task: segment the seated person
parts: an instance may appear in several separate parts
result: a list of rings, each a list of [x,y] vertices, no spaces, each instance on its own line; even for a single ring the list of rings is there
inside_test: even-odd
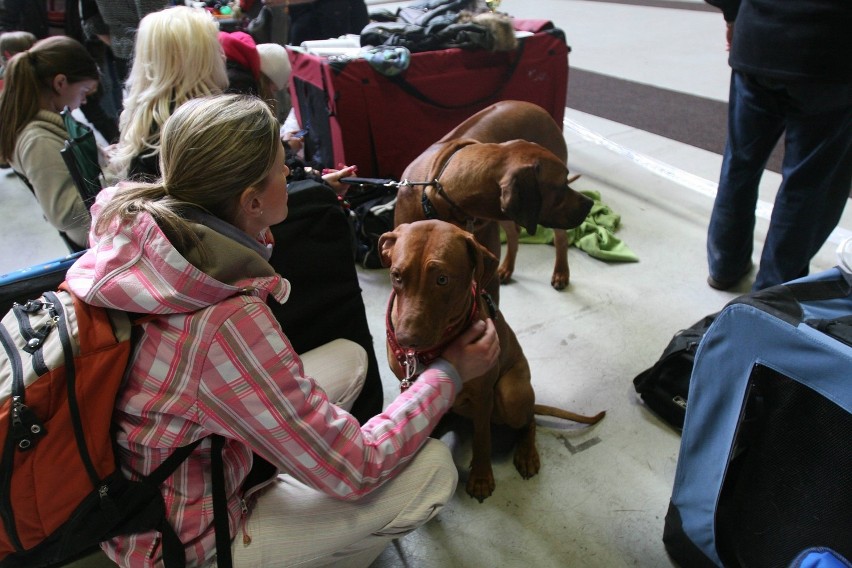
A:
[[[247,94],[258,96],[268,103],[271,109],[278,115],[278,93],[287,89],[291,70],[287,49],[280,45],[270,43],[257,45],[249,34],[241,32],[219,32],[219,41],[224,51],[229,84],[225,92]],[[295,177],[291,176],[292,181],[309,178],[322,181],[342,197],[348,189],[348,185],[338,182],[342,178],[355,175],[357,168],[353,166],[340,165],[338,169],[311,173],[310,168],[305,173],[304,154],[297,153],[302,147],[298,132],[289,132],[293,124],[299,130],[292,108],[287,120],[280,130],[282,141],[287,151],[287,163]]]
[[[5,76],[5,87],[0,95],[0,162],[8,163],[33,192],[48,222],[58,230],[71,251],[86,249],[90,217],[60,153],[68,136],[60,112],[66,107],[72,110],[78,108],[86,99],[87,95],[97,89],[99,77],[97,64],[82,44],[67,36],[55,36],[38,41],[31,48],[16,55],[9,60]]]
[[[213,15],[206,11],[183,6],[177,6],[147,14],[140,22],[136,36],[133,61],[127,82],[127,89],[119,122],[120,134],[118,144],[110,158],[111,169],[120,177],[154,179],[159,176],[159,134],[165,121],[181,104],[196,97],[222,93],[228,85],[224,59],[218,40],[218,25]]]
[[[153,183],[127,183],[102,191],[93,209],[92,246],[67,273],[72,292],[86,302],[154,316],[145,321],[113,414],[123,471],[133,479],[148,474],[178,447],[217,433],[226,439],[223,453],[234,566],[329,565],[368,566],[391,540],[414,530],[433,517],[454,494],[458,473],[448,448],[428,435],[452,404],[464,381],[478,376],[495,363],[500,347],[492,321],[475,323],[426,368],[413,385],[362,427],[348,411],[363,383],[367,357],[361,347],[340,339],[300,358],[268,308],[267,297],[286,302],[291,287],[266,260],[270,253],[270,227],[288,216],[287,169],[277,121],[268,106],[253,96],[224,95],[194,99],[179,106],[161,130],[162,178]],[[210,442],[206,439],[162,486],[169,520],[185,547],[187,566],[211,566],[217,551],[211,513]],[[114,562],[127,567],[158,565],[163,551],[158,532],[154,531],[106,541],[103,549]],[[278,470],[254,486],[244,484],[259,455]]]
[[[300,45],[303,41],[335,38],[347,34],[360,34],[362,30],[369,22],[369,16],[365,0],[265,0],[264,5],[271,8],[284,6],[289,15],[290,22],[288,43],[292,45]]]
[[[263,98],[267,98],[270,93],[261,91],[261,83],[260,58],[255,41],[249,34],[240,31],[230,32],[219,31],[218,39],[226,59],[226,70],[229,84],[225,92],[234,93],[249,94]]]
[[[36,36],[29,32],[23,31],[9,31],[0,33],[0,90],[2,90],[3,84],[3,78],[6,66],[13,55],[26,50],[30,48],[37,40]]]

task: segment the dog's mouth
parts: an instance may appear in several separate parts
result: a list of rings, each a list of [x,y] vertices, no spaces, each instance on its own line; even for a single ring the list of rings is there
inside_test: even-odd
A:
[[[446,346],[474,321],[478,314],[479,309],[478,298],[479,294],[475,282],[471,288],[472,299],[470,308],[466,311],[465,315],[459,318],[456,323],[452,323],[444,328],[442,336],[427,346],[413,342],[399,339],[392,321],[392,313],[396,296],[396,291],[392,290],[389,300],[386,315],[386,331],[388,344],[397,360],[408,375],[413,376],[419,373],[419,369],[413,373],[412,368],[415,361],[425,367],[439,357]]]
[[[590,212],[594,204],[592,199],[585,195],[568,188],[571,191],[565,195],[560,201],[548,204],[542,207],[542,213],[539,221],[541,225],[553,228],[569,230],[574,228],[583,223]]]

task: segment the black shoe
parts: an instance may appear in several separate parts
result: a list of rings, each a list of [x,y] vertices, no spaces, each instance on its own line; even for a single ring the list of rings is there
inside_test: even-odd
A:
[[[708,275],[707,282],[710,287],[722,291],[726,291],[736,286],[746,276],[750,273],[753,267],[753,263],[749,261],[747,268],[743,271],[741,275],[731,280],[718,280]]]

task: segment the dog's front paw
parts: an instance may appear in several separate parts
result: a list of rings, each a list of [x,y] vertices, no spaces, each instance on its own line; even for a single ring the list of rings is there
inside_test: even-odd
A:
[[[507,284],[510,282],[513,272],[513,267],[507,267],[501,264],[498,268],[498,277],[501,284]]]
[[[472,471],[467,481],[466,490],[471,497],[475,498],[481,503],[488,497],[492,495],[495,488],[495,482],[492,471],[488,471],[487,474],[476,475]]]
[[[516,450],[513,461],[517,470],[524,479],[529,479],[538,473],[540,469],[540,460],[538,452],[534,445],[529,446],[519,445]]]
[[[551,283],[552,287],[557,290],[563,290],[568,286],[569,282],[569,273],[562,273],[554,272],[552,276]]]

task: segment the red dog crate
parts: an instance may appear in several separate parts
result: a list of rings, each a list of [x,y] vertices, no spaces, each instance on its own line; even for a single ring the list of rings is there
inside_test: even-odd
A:
[[[408,69],[396,77],[387,77],[376,71],[363,59],[339,60],[289,50],[292,67],[291,96],[301,125],[308,130],[306,141],[306,159],[322,167],[334,167],[338,164],[358,165],[358,176],[398,179],[408,164],[430,145],[468,117],[496,101],[514,99],[535,103],[549,111],[558,124],[562,124],[566,104],[569,48],[563,33],[549,22],[516,20],[515,28],[536,32],[520,41],[516,52],[495,52],[454,48],[412,54]]]

